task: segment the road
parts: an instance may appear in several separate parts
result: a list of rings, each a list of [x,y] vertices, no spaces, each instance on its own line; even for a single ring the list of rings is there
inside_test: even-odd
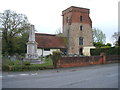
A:
[[[94,65],[81,67],[65,68],[63,69],[45,70],[40,71],[24,72],[12,72],[6,73],[8,72],[3,73],[2,79],[3,79],[2,83],[2,87],[5,88],[118,88],[118,65],[117,63],[115,64],[98,65]]]

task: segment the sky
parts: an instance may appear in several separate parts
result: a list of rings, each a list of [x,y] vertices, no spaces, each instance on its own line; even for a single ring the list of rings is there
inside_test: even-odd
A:
[[[4,12],[2,11],[9,9],[13,11],[16,11],[16,13],[20,13],[25,14],[28,18],[29,22],[34,25],[35,25],[35,29],[36,29],[38,33],[44,33],[55,34],[57,29],[61,28],[62,31],[62,11],[71,6],[75,6],[79,7],[88,8],[90,9],[90,17],[92,21],[92,26],[93,28],[97,28],[103,31],[104,34],[105,32],[106,38],[106,43],[111,43],[113,42],[112,38],[111,38],[114,33],[114,32],[118,32],[118,4],[119,0],[1,0],[0,11],[0,12]]]

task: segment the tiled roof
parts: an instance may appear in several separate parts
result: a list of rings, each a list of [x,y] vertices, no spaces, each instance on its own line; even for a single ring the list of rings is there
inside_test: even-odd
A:
[[[35,39],[38,44],[38,48],[50,48],[57,49],[62,48],[66,48],[66,46],[65,42],[64,37],[60,37],[55,35],[50,34],[36,33],[35,34]]]

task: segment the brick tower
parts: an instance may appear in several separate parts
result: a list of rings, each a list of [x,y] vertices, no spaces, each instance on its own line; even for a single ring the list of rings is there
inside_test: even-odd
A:
[[[63,21],[63,35],[68,38],[68,42],[67,51],[68,54],[76,54],[85,55],[89,56],[90,54],[90,48],[93,48],[92,32],[92,22],[89,16],[90,10],[85,8],[75,7],[76,6],[72,6],[66,9],[67,10],[62,11]]]

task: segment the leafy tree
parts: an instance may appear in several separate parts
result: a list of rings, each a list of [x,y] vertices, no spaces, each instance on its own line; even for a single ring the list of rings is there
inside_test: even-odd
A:
[[[120,37],[119,35],[118,42],[118,46],[120,46]]]
[[[1,56],[2,50],[2,32],[0,30],[0,54]],[[2,57],[0,57],[0,58],[1,58]]]
[[[93,41],[96,42],[105,43],[106,41],[106,37],[104,33],[100,30],[96,28],[93,28]]]
[[[17,52],[19,54],[26,53],[26,48],[27,50],[26,46],[27,47],[26,43],[28,42],[29,33],[27,32],[25,33],[21,35],[23,36],[17,37],[16,38],[14,41],[15,41],[14,44],[13,43],[15,50],[14,48],[15,52]]]
[[[115,41],[119,40],[118,39],[118,35],[119,37],[118,32],[114,32],[113,36],[112,34],[112,39]]]
[[[94,46],[97,48],[111,48],[112,44],[111,46],[111,43],[104,44],[100,42],[94,42]]]
[[[4,13],[0,13],[0,25],[2,33],[2,43],[3,45],[2,50],[4,55],[5,53],[10,55],[18,52],[15,51],[19,50],[18,51],[24,47],[20,47],[18,43],[24,34],[25,33],[27,33],[29,29],[30,24],[29,23],[26,15],[21,14],[17,14],[16,12],[9,10],[5,10]],[[25,41],[24,43],[26,43]]]
[[[106,45],[100,42],[95,42],[93,43],[96,48],[100,48]]]
[[[105,45],[111,47],[112,46],[111,43],[108,43]]]
[[[116,46],[118,46],[119,42],[119,38],[120,36],[118,32],[114,32],[113,36],[112,34],[113,44]]]

